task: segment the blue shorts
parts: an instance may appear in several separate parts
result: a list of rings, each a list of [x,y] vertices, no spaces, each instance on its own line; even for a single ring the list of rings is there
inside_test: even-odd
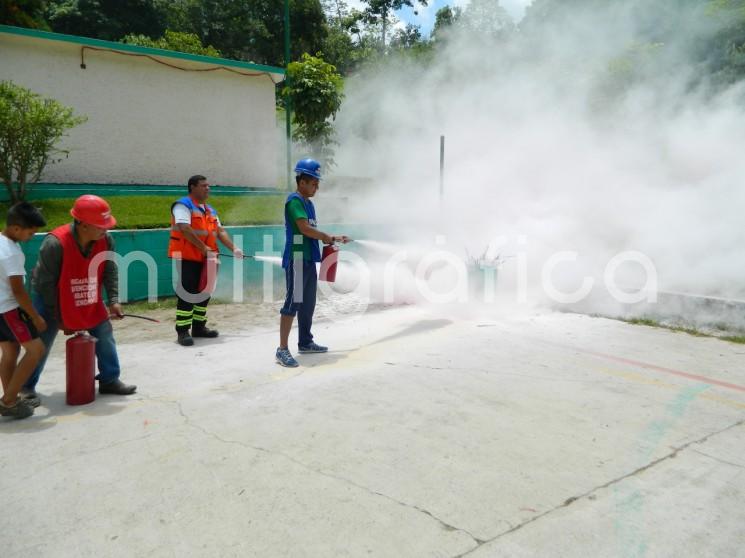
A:
[[[317,271],[315,262],[304,260],[302,266],[296,266],[296,263],[292,258],[285,270],[287,292],[284,304],[280,311],[282,315],[294,316],[299,312],[308,312],[313,313],[316,301],[317,283]]]

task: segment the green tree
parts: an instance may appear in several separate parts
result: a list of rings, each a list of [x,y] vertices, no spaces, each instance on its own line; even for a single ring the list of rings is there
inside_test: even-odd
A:
[[[48,0],[46,17],[53,31],[117,41],[128,35],[160,40],[166,30],[196,35],[203,45],[210,45],[219,50],[224,57],[280,66],[284,66],[284,0]],[[290,0],[290,23],[292,32],[291,57],[296,60],[303,52],[322,51],[328,30],[326,19],[320,0]],[[192,48],[179,39],[180,48]]]
[[[393,34],[391,40],[391,46],[395,48],[402,49],[412,48],[421,43],[422,41],[422,37],[420,27],[410,23],[405,26],[405,28],[396,30]]]
[[[348,75],[357,67],[366,53],[362,46],[361,35],[361,23],[364,17],[363,13],[357,10],[350,10],[345,0],[323,0],[323,6],[327,19],[327,33],[321,50],[324,60],[335,66],[341,75]]]
[[[490,42],[496,39],[500,40],[508,38],[515,31],[516,27],[510,15],[500,4],[499,0],[472,0],[465,8],[445,6],[439,9],[435,15],[435,22],[433,28],[432,37],[435,42],[444,42],[450,33],[460,30],[468,34],[469,40]]]
[[[462,9],[458,7],[445,6],[439,9],[438,9],[435,15],[435,20],[433,28],[432,35],[435,41],[442,40],[445,36],[448,30],[452,28],[455,23],[459,20],[462,15]]]
[[[601,4],[593,0],[533,0],[526,8],[525,15],[521,23],[521,28],[526,29],[538,27],[542,25],[563,25],[566,21],[574,18],[576,19],[580,13],[584,13],[589,9],[598,11],[602,9],[607,8],[620,0],[609,0]]]
[[[385,52],[387,34],[390,23],[390,19],[396,10],[399,10],[405,6],[414,8],[416,4],[423,6],[428,6],[428,0],[364,0],[368,7],[364,11],[367,23],[376,24],[380,26],[380,49]]]
[[[217,57],[221,56],[220,52],[212,46],[204,46],[199,38],[196,34],[166,30],[164,36],[158,39],[152,39],[143,35],[128,35],[123,38],[122,42],[129,44],[193,54]]]
[[[340,21],[350,13],[349,6],[345,0],[321,0],[322,6],[330,22],[336,21]]]
[[[85,117],[75,115],[73,109],[65,106],[53,99],[43,98],[30,90],[8,81],[1,81],[0,86],[0,175],[13,203],[25,199],[28,185],[37,182],[47,164],[60,161],[54,157],[61,155],[67,156],[68,152],[55,146],[68,130],[86,121]]]
[[[284,0],[175,0],[167,2],[158,0],[167,5],[167,20],[169,29],[198,35],[203,44],[214,45],[225,57],[284,67]],[[326,18],[319,0],[290,0],[290,24],[292,33],[291,58],[296,60],[303,52],[317,52],[321,50],[327,33]]]
[[[288,65],[289,86],[284,87],[283,95],[290,95],[292,99],[294,128],[293,133],[294,139],[307,145],[313,156],[329,166],[333,165],[333,157],[335,141],[332,123],[341,105],[343,97],[343,81],[334,66],[317,57],[306,54],[302,55],[301,59]]]
[[[336,67],[340,74],[347,75],[355,67],[355,58],[354,56],[356,47],[349,33],[339,26],[333,25],[329,26],[327,35],[323,43],[322,52],[323,58]]]
[[[726,85],[745,79],[745,0],[712,0],[708,6],[708,15],[719,24],[717,33],[707,42],[707,58],[710,70],[715,80]]]
[[[506,10],[500,5],[499,0],[471,0],[464,10],[462,16],[458,19],[458,23],[468,28],[472,35],[481,39],[498,38],[503,38],[509,35],[515,28],[514,22]]]
[[[612,60],[604,83],[619,82],[623,84],[641,81],[640,75],[644,73],[646,81],[662,83],[666,72],[677,72],[677,79],[685,79],[688,88],[715,85],[714,91],[745,78],[745,0],[608,0],[601,2],[594,0],[534,0],[528,8],[520,26],[521,34],[530,50],[539,55],[554,55],[550,48],[557,43],[546,38],[572,38],[579,47],[573,52],[566,51],[566,65],[574,68],[593,61],[591,49],[584,53],[578,51],[605,38],[604,48],[614,44],[618,52],[617,59]],[[661,45],[651,50],[637,49],[638,45]],[[593,71],[589,66],[585,71]]]
[[[596,79],[589,99],[590,105],[597,113],[607,113],[625,97],[628,92],[641,83],[648,82],[660,73],[659,54],[664,45],[660,43],[634,43],[628,47],[619,55],[609,61],[604,71]]]
[[[263,49],[262,45],[269,39],[271,34],[260,18],[261,10],[256,8],[257,0],[175,0],[168,11],[168,26],[170,30],[196,34],[203,44],[208,44],[219,50],[225,57],[252,61],[260,63],[275,63],[276,59],[268,60],[262,53]],[[278,45],[277,54],[281,54],[282,50]]]
[[[44,19],[44,10],[45,4],[44,0],[0,0],[0,24],[32,28],[46,29],[48,27]]]
[[[434,43],[422,37],[420,27],[412,24],[407,24],[405,28],[396,30],[391,37],[390,45],[391,49],[397,56],[410,59],[416,63],[426,65],[432,60],[433,49]]]
[[[114,41],[119,40],[128,34],[140,34],[152,37],[160,37],[165,31],[166,16],[154,0],[49,0],[46,12],[46,18],[53,31]]]

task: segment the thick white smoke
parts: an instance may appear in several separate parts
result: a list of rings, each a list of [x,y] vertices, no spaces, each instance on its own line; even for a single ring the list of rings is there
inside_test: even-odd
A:
[[[610,5],[604,13],[566,13],[562,25],[533,25],[506,39],[486,40],[465,29],[442,40],[431,61],[420,63],[393,58],[388,65],[368,70],[348,80],[345,101],[336,124],[339,142],[336,175],[365,177],[371,181],[369,188],[348,187],[355,199],[346,218],[350,222],[383,222],[401,225],[400,246],[433,243],[435,235],[445,235],[450,249],[476,254],[499,241],[501,254],[525,253],[529,278],[538,291],[543,266],[556,251],[576,251],[577,261],[558,264],[553,275],[557,287],[569,292],[578,289],[585,275],[602,284],[604,268],[616,254],[631,250],[643,253],[655,264],[660,290],[745,300],[745,228],[743,223],[745,162],[745,114],[741,84],[714,93],[691,56],[695,43],[715,30],[716,21],[699,10],[677,13],[671,25],[679,30],[666,36],[667,43],[650,41],[645,29],[655,24],[637,4]],[[627,287],[642,287],[646,276],[641,265],[628,263],[618,268],[618,283]],[[446,137],[445,194],[442,204],[438,199],[440,134]],[[500,269],[506,281],[516,273],[516,258]]]

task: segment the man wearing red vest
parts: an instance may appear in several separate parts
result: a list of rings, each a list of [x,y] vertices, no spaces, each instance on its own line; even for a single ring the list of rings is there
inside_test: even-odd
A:
[[[171,232],[167,257],[179,260],[179,285],[177,291],[176,329],[177,335],[177,342],[183,346],[192,346],[194,342],[193,337],[213,338],[219,335],[218,331],[206,327],[207,320],[206,313],[211,293],[200,282],[207,261],[218,257],[218,239],[238,258],[243,258],[243,252],[235,247],[222,225],[214,208],[206,202],[211,187],[203,175],[195,175],[188,179],[188,195],[174,202],[171,207]]]
[[[40,248],[38,261],[32,273],[33,305],[48,324],[47,330],[39,334],[48,351],[24,387],[21,395],[32,404],[39,405],[39,399],[35,388],[59,329],[70,331],[86,330],[97,339],[95,348],[98,365],[99,394],[132,395],[137,386],[124,384],[120,379],[120,367],[110,319],[122,319],[122,310],[118,300],[118,271],[114,259],[104,259],[96,269],[89,269],[91,261],[101,252],[114,250],[113,240],[107,231],[115,226],[116,222],[106,201],[95,195],[83,195],[76,200],[70,213],[74,219],[73,223],[60,226],[46,236]],[[110,306],[105,306],[102,296],[103,286],[107,292]]]

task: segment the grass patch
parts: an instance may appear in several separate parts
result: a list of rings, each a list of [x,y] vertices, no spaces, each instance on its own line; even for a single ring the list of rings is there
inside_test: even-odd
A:
[[[707,334],[695,329],[676,326],[661,326],[667,329],[672,331],[684,333],[697,337],[714,337],[713,335]]]
[[[637,318],[625,319],[621,318],[621,322],[622,321],[635,325],[643,325],[653,327],[662,327],[660,323],[652,319],[648,318]]]
[[[221,196],[210,197],[209,202],[218,212],[223,225],[259,225],[278,224],[283,222],[284,193],[276,195],[248,196]],[[107,199],[111,206],[113,214],[117,220],[117,229],[132,229],[163,228],[170,225],[170,207],[174,200],[164,196],[113,196]],[[42,231],[47,231],[69,222],[72,218],[69,213],[75,198],[32,200],[35,206],[40,207],[48,223]],[[0,212],[6,213],[9,203],[0,203]]]
[[[160,298],[155,302],[139,301],[122,304],[125,313],[139,314],[148,311],[168,309],[175,309],[177,305],[177,297],[166,297]]]
[[[660,328],[682,333],[697,337],[711,337],[735,343],[745,344],[745,336],[722,336],[709,334],[693,328],[663,324],[653,319],[641,317],[642,318],[615,318],[621,321],[635,325],[641,325]],[[720,331],[724,330],[722,325],[720,324],[715,328]]]
[[[744,344],[745,344],[745,335],[743,336],[724,336],[719,338],[733,343]]]
[[[123,308],[126,313],[140,314],[148,311],[163,310],[171,310],[176,308],[178,300],[176,296],[160,297],[156,302],[150,302],[145,300],[122,303]],[[234,304],[230,299],[222,299],[214,297],[210,299],[210,305]]]

